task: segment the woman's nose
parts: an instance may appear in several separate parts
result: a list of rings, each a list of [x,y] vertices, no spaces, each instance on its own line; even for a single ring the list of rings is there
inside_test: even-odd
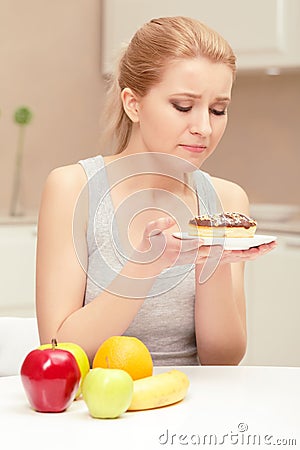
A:
[[[198,134],[205,137],[209,136],[212,132],[211,124],[210,121],[210,117],[209,113],[203,113],[200,115],[198,114],[194,119],[190,126],[190,130],[191,134]]]

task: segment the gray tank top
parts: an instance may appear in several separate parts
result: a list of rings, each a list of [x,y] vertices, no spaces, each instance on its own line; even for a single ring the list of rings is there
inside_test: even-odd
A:
[[[189,264],[164,270],[157,278],[136,316],[124,334],[128,336],[134,336],[142,340],[150,351],[155,366],[176,365],[199,365],[196,346],[194,309],[195,297],[195,265]],[[122,268],[126,261],[122,255],[117,226],[114,217],[114,207],[109,193],[110,189],[103,156],[99,155],[88,159],[79,161],[85,172],[88,180],[89,214],[87,233],[88,257],[87,278],[84,305],[90,302],[107,288]],[[217,201],[208,173],[198,170],[193,173],[193,181],[200,205],[204,205],[208,212],[213,213],[217,211]]]

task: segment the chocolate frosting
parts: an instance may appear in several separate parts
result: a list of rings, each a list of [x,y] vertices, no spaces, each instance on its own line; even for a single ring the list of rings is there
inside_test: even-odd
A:
[[[257,222],[253,219],[243,214],[235,212],[227,212],[211,215],[204,215],[193,218],[189,222],[190,225],[198,226],[211,227],[242,227],[247,229],[253,226],[257,226]]]

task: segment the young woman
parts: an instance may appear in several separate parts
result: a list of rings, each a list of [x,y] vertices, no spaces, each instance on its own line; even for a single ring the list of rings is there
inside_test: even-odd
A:
[[[215,150],[226,128],[232,86],[235,76],[235,57],[228,43],[214,31],[195,20],[183,17],[167,17],[153,20],[140,28],[122,54],[107,97],[107,130],[111,132],[111,155],[104,157],[100,155],[51,172],[45,184],[39,216],[37,259],[37,314],[41,343],[48,342],[54,337],[59,341],[71,341],[83,346],[91,361],[101,343],[110,336],[124,334],[138,337],[149,347],[155,365],[238,364],[243,357],[246,347],[246,327],[244,281],[244,263],[271,250],[274,243],[242,251],[211,251],[219,248],[204,246],[201,239],[181,240],[173,236],[174,231],[185,230],[190,218],[206,212],[233,211],[248,214],[248,199],[242,188],[232,182],[212,177],[200,170],[201,165]]]

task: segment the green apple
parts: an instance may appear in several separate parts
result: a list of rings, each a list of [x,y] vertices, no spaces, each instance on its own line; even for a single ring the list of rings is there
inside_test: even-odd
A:
[[[61,343],[58,343],[56,348],[69,351],[71,353],[72,353],[76,360],[81,374],[81,378],[79,387],[75,397],[76,400],[81,394],[81,389],[83,381],[90,369],[90,365],[88,357],[84,350],[77,344],[69,342],[65,342]],[[52,344],[44,344],[40,346],[37,348],[41,350],[52,348]]]
[[[82,392],[83,398],[89,410],[90,415],[95,418],[116,418],[126,411],[130,405],[133,394],[133,380],[129,374],[125,371],[120,369],[98,368],[94,368],[89,371],[84,380],[82,387]]]

